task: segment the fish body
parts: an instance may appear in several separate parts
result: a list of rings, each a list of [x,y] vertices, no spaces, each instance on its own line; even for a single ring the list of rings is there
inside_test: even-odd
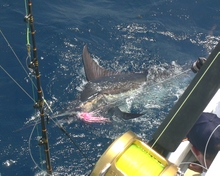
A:
[[[83,59],[85,74],[88,82],[85,86],[83,91],[81,92],[80,99],[82,103],[80,106],[82,112],[104,111],[107,112],[110,110],[115,112],[119,115],[124,119],[129,119],[136,118],[142,114],[134,114],[121,111],[119,107],[121,100],[127,97],[141,88],[142,85],[146,83],[147,72],[137,73],[124,73],[109,71],[99,66],[91,57],[88,51],[87,45],[83,47]]]

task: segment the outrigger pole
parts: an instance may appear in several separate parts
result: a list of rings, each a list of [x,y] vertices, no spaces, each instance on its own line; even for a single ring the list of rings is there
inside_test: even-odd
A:
[[[37,84],[38,98],[37,102],[35,103],[34,107],[38,109],[40,113],[41,120],[42,134],[42,138],[41,138],[39,143],[44,146],[44,150],[46,159],[46,167],[47,173],[51,175],[52,173],[52,169],[50,157],[49,146],[48,136],[47,133],[45,120],[44,109],[44,101],[42,89],[41,90],[40,76],[38,64],[38,60],[37,49],[35,40],[35,36],[34,23],[33,25],[34,19],[32,13],[32,3],[28,0],[28,11],[26,17],[25,15],[25,20],[29,25],[31,32],[33,48],[33,58],[29,66],[33,70],[36,77]]]

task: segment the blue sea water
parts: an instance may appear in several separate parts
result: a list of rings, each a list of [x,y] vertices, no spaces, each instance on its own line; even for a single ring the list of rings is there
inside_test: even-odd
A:
[[[63,0],[45,1],[33,1],[33,11],[42,87],[44,91],[44,96],[55,114],[64,113],[71,101],[76,99],[86,81],[81,57],[83,45],[87,44],[90,51],[102,67],[118,71],[133,71],[137,72],[154,66],[158,68],[165,66],[175,67],[177,73],[187,70],[190,64],[199,56],[207,57],[219,40],[220,32],[219,26],[220,18],[219,1],[215,0],[211,1],[204,0],[198,1],[187,0],[183,1],[171,0],[145,0],[134,1],[130,0],[122,1],[109,0],[73,1]],[[189,71],[162,84],[155,85],[148,89],[140,97],[136,96],[126,100],[125,108],[132,108],[144,113],[143,117],[134,120],[124,121],[119,118],[113,118],[110,123],[100,124],[88,124],[74,116],[62,117],[58,119],[91,162],[95,163],[101,155],[114,139],[128,130],[132,130],[144,141],[148,141],[153,133],[172,107],[185,88],[194,76]],[[0,132],[0,176],[29,175],[40,175],[42,171],[38,168],[44,163],[43,152],[39,150],[38,141],[40,134],[40,126],[34,130],[32,135],[33,122],[38,118],[38,114],[33,108],[34,103],[12,80],[4,71],[0,68]],[[25,6],[23,1],[10,2],[6,0],[0,0],[0,29],[10,44],[6,43],[4,37],[0,34],[0,64],[32,97],[32,88],[31,84],[12,51],[10,45],[24,66],[26,63],[26,25],[23,20],[25,13]],[[88,175],[92,168],[78,149],[61,131],[52,121],[47,125],[50,145],[53,171],[60,175]],[[37,165],[32,161],[30,150],[35,161]],[[54,116],[48,111],[49,116]]]

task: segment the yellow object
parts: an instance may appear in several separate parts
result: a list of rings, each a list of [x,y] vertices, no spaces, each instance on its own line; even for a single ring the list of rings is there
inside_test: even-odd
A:
[[[143,142],[139,140],[137,136],[133,132],[129,131],[124,134],[113,142],[99,159],[92,171],[91,176],[132,176],[136,175],[141,176],[175,176],[178,170],[176,166],[168,161]]]
[[[136,175],[140,176],[153,175],[158,175],[163,171],[164,167],[164,166],[148,153],[138,146],[134,144],[132,144],[123,154],[118,160],[116,163],[117,168],[123,171],[128,176],[132,176]]]

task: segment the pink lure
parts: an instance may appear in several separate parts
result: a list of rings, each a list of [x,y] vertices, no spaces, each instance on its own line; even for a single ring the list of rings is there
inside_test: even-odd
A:
[[[92,113],[82,112],[80,113],[78,113],[78,117],[84,121],[87,122],[99,122],[97,123],[104,122],[110,122],[110,120],[106,118],[102,117],[98,117],[94,116],[93,115]]]

